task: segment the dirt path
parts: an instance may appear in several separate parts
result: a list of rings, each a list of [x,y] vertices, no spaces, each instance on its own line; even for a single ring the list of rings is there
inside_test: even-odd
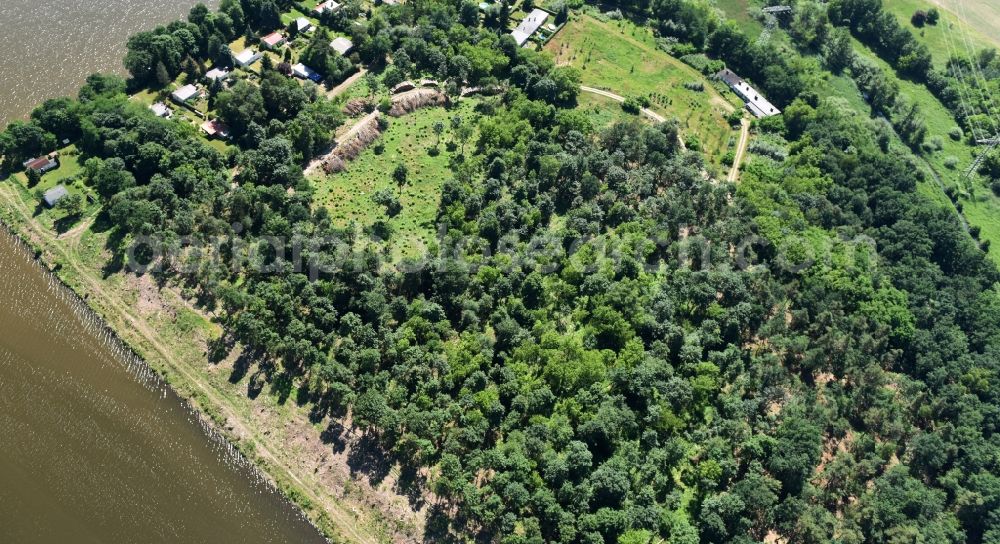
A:
[[[749,139],[750,120],[745,117],[740,119],[741,127],[740,138],[737,146],[732,165],[726,179],[730,182],[735,182],[738,180],[740,169],[747,147]]]
[[[328,158],[336,149],[339,142],[344,142],[348,141],[358,133],[366,124],[380,116],[380,111],[376,109],[359,120],[347,131],[343,134],[337,137],[336,140],[326,152],[312,160],[303,171],[304,175],[308,176],[312,174],[325,163]]]
[[[365,68],[361,68],[358,72],[349,77],[329,91],[326,95],[328,99],[332,99],[340,95],[361,78],[369,71]]]
[[[275,474],[281,474],[295,483],[301,493],[329,516],[343,536],[351,542],[363,544],[379,544],[381,539],[358,526],[361,520],[356,509],[339,501],[334,494],[336,490],[327,488],[304,467],[293,462],[289,456],[294,456],[294,452],[288,451],[285,457],[275,451],[285,451],[285,445],[278,434],[254,429],[254,424],[242,416],[237,409],[224,399],[210,382],[187,362],[179,360],[160,340],[159,334],[143,319],[135,314],[134,307],[106,290],[94,271],[84,268],[55,234],[39,225],[14,189],[0,186],[0,197],[11,211],[20,216],[23,222],[19,230],[30,229],[26,233],[47,251],[55,255],[74,272],[80,283],[76,288],[88,294],[91,301],[99,301],[105,306],[97,312],[108,319],[124,337],[137,335],[170,369],[180,374],[187,385],[203,395],[203,401],[220,412],[229,429],[229,434],[249,443],[252,450],[263,461],[269,472],[268,476],[273,480]],[[287,422],[307,432],[312,431],[312,426],[305,417],[302,421]],[[321,441],[317,433],[313,433],[316,441]],[[328,448],[320,442],[322,450]]]
[[[623,104],[626,98],[609,91],[581,85],[580,90],[605,97]],[[659,114],[647,108],[642,108],[641,113],[655,122],[660,123],[665,122],[666,118]],[[678,140],[680,147],[683,151],[687,150],[686,145],[680,135],[678,133]]]
[[[604,90],[586,86],[581,86],[581,91],[592,93],[614,100],[620,103],[625,103],[625,98],[614,93]],[[647,108],[642,108],[641,112],[646,116],[652,120],[659,123],[665,122],[665,117]]]
[[[73,228],[57,236],[59,239],[68,240],[72,243],[74,248],[78,246],[80,236],[94,223],[94,217],[89,217],[81,222]]]

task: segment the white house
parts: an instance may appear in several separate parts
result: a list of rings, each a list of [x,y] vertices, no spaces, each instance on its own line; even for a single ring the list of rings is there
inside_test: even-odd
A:
[[[229,76],[229,72],[227,70],[216,68],[214,68],[205,73],[205,78],[210,81],[214,81],[225,80]]]
[[[728,84],[733,91],[743,99],[746,104],[747,109],[757,117],[761,118],[779,114],[782,112],[766,99],[763,95],[732,71],[728,69],[724,69],[716,74],[721,80]]]
[[[350,52],[353,47],[353,43],[350,39],[343,37],[338,37],[331,42],[330,47],[342,55],[346,55]]]
[[[315,7],[313,11],[319,15],[322,15],[329,12],[335,12],[341,8],[341,4],[333,0],[326,0],[321,2]]]
[[[315,28],[313,24],[307,18],[303,17],[296,18],[296,27],[298,32],[300,33],[313,31]]]
[[[171,98],[176,102],[183,104],[199,96],[200,92],[196,86],[192,84],[188,84],[176,90],[171,94]]]
[[[234,63],[243,68],[249,67],[249,66],[258,61],[263,57],[263,53],[255,51],[253,48],[249,48],[237,53],[232,53]]]
[[[172,113],[169,107],[165,104],[161,102],[157,102],[149,106],[149,107],[153,112],[156,116],[164,118],[170,118]]]
[[[515,40],[518,46],[522,46],[544,23],[548,17],[548,13],[541,9],[535,8],[529,13],[511,33]]]
[[[321,80],[322,76],[307,66],[301,63],[298,63],[292,66],[292,72],[294,76],[303,79],[308,79],[317,82]]]

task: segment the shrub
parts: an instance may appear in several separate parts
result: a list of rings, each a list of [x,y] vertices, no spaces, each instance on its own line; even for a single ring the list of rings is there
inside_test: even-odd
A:
[[[922,10],[917,10],[911,17],[911,23],[914,26],[919,28],[924,26],[927,21],[928,17],[926,12]]]
[[[731,166],[735,159],[735,150],[729,150],[722,156],[722,164],[729,166]]]
[[[954,156],[949,156],[944,159],[943,163],[945,167],[952,170],[956,168],[959,162],[958,158]]]
[[[927,11],[926,16],[926,22],[931,25],[936,25],[938,21],[940,16],[939,11],[936,7],[932,7]]]
[[[638,99],[634,97],[627,97],[622,104],[622,109],[627,113],[635,115],[639,113],[642,107]]]
[[[956,126],[950,130],[948,134],[951,139],[955,141],[960,141],[963,136],[963,132],[961,128]]]
[[[700,151],[701,149],[700,139],[696,135],[692,134],[685,137],[685,144],[688,149],[694,151]]]

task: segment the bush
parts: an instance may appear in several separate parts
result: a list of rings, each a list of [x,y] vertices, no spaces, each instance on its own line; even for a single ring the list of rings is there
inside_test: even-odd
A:
[[[926,23],[932,25],[936,25],[939,19],[940,15],[938,10],[936,7],[932,7],[927,11],[926,18]]]
[[[950,130],[948,134],[951,139],[955,141],[960,141],[963,136],[963,132],[961,128],[956,126]]]
[[[729,150],[722,156],[722,164],[729,166],[731,166],[735,159],[735,150]]]
[[[1000,197],[1000,181],[995,181],[990,185],[991,189],[996,196]]]
[[[911,24],[916,27],[920,28],[924,26],[927,21],[928,17],[926,12],[922,10],[917,10],[911,17]]]
[[[692,82],[687,82],[683,84],[686,89],[698,92],[704,92],[704,86],[703,82],[699,81],[694,81]]]
[[[954,156],[949,156],[944,159],[943,163],[946,168],[954,170],[957,166],[959,162],[958,158]]]
[[[732,112],[728,114],[726,119],[730,126],[736,126],[740,125],[741,120],[743,116],[743,109],[737,109]]]
[[[696,135],[692,134],[685,137],[685,144],[688,149],[694,151],[700,151],[701,149],[700,139]]]
[[[639,114],[642,108],[641,104],[637,98],[633,97],[627,97],[622,104],[622,109],[627,113],[635,115]]]

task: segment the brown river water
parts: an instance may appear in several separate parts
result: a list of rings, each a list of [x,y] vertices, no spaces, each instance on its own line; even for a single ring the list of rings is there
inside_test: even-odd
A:
[[[227,444],[205,428],[182,400],[118,345],[96,319],[63,287],[55,282],[7,232],[0,228],[0,543],[319,543],[325,540]],[[119,71],[124,41],[130,33],[183,15],[195,1],[191,0],[0,0],[0,126],[27,114],[34,105],[51,96],[73,95],[87,74],[97,71]]]

